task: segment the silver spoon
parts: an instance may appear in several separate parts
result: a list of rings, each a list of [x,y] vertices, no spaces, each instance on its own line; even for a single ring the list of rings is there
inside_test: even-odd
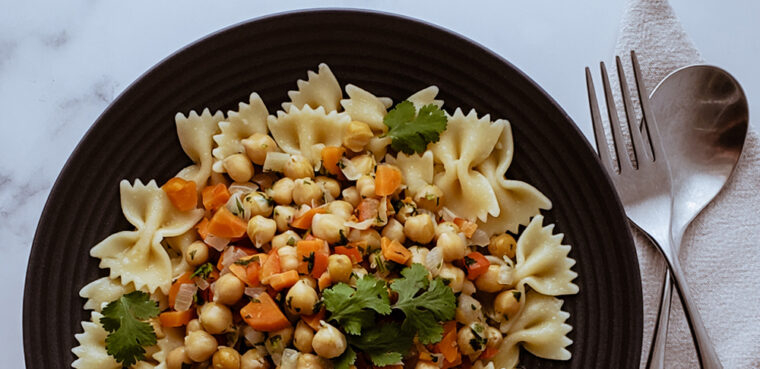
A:
[[[673,195],[671,232],[675,256],[677,256],[686,227],[721,190],[733,171],[740,157],[748,127],[748,108],[745,94],[738,82],[727,72],[720,68],[707,65],[693,65],[676,70],[664,78],[651,94],[650,101],[653,113],[660,124],[660,132],[671,168]],[[663,368],[666,339],[673,286],[669,275],[666,271],[662,290],[660,307],[647,364],[648,368]],[[703,368],[721,368],[717,355],[714,350],[700,350],[695,341],[700,362]],[[692,336],[696,337],[694,328],[690,326]]]

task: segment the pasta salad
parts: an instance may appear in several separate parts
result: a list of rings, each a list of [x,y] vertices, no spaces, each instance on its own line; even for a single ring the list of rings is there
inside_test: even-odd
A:
[[[544,225],[540,209],[549,209],[552,203],[532,185],[505,177],[514,150],[510,122],[456,109],[447,113],[433,85],[397,104],[348,83],[344,93],[328,65],[320,64],[317,72],[310,72],[273,115],[255,92],[234,111],[177,114],[175,120],[181,147],[193,163],[160,186],[155,182],[120,182],[122,212],[134,229],[115,233],[91,248],[91,254],[110,275],[91,282],[79,291],[92,315],[76,338],[74,368],[250,369],[361,368],[515,368],[521,347],[541,359],[570,360],[567,317],[558,296],[578,293],[570,250],[550,225]]]

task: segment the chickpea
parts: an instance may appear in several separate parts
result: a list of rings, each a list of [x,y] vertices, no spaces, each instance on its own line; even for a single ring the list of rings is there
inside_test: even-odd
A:
[[[314,170],[312,165],[307,158],[301,155],[291,155],[290,159],[285,163],[283,170],[283,174],[287,177],[293,179],[293,180],[301,178],[312,178],[314,175]]]
[[[367,174],[363,174],[356,182],[356,187],[361,198],[373,197],[375,194],[375,181],[373,177]]]
[[[315,353],[324,358],[331,359],[339,356],[347,349],[347,342],[345,336],[337,329],[331,325],[326,323],[324,323],[313,337],[312,344]]]
[[[461,291],[464,283],[465,276],[464,272],[460,269],[454,266],[449,263],[444,263],[438,275],[438,276],[444,280],[444,282],[448,282],[448,286],[456,293]]]
[[[409,262],[413,264],[416,263],[426,265],[426,258],[429,252],[428,248],[417,246],[413,246],[409,248],[410,253],[411,251],[412,256]]]
[[[341,194],[341,190],[339,182],[335,179],[324,176],[319,176],[315,178],[315,182],[322,188],[324,192],[328,194],[334,199],[338,198]]]
[[[258,165],[263,165],[265,161],[266,157],[269,152],[276,152],[278,148],[276,143],[270,135],[259,133],[255,133],[246,139],[241,140],[241,143],[245,149],[246,154],[252,162]]]
[[[452,222],[447,221],[439,224],[436,227],[435,234],[436,232],[436,237],[440,237],[440,235],[447,232],[451,232],[456,234],[460,232],[459,228],[456,224]]]
[[[314,312],[314,307],[319,299],[317,292],[315,290],[302,280],[298,280],[289,290],[286,296],[286,306],[292,314],[312,315]]]
[[[348,283],[350,279],[353,265],[349,257],[345,255],[337,254],[333,254],[328,257],[328,272],[333,283],[341,282]]]
[[[236,182],[248,182],[254,174],[254,168],[250,160],[244,154],[234,154],[225,158],[222,163],[228,175]]]
[[[423,244],[429,243],[433,238],[435,234],[435,226],[431,217],[427,214],[421,214],[408,218],[404,226],[404,234],[411,240]]]
[[[343,134],[342,142],[344,146],[352,151],[357,152],[362,151],[374,135],[368,124],[360,121],[351,121],[345,128]]]
[[[279,175],[273,172],[261,172],[255,174],[251,180],[253,182],[259,185],[260,191],[269,191],[273,185],[275,181],[277,181],[280,177]]]
[[[191,332],[185,337],[184,342],[185,352],[188,358],[195,362],[203,362],[209,359],[217,350],[218,345],[216,339],[209,333],[203,330],[199,330]]]
[[[418,206],[431,211],[435,211],[439,209],[441,204],[441,200],[443,197],[443,192],[437,185],[428,184],[419,190],[413,199]]]
[[[312,223],[312,233],[317,237],[326,241],[331,244],[341,243],[345,243],[348,235],[349,229],[344,223],[344,219],[336,215],[330,214],[317,214],[313,216]]]
[[[192,364],[192,360],[187,356],[184,346],[180,346],[170,351],[166,358],[167,369],[182,369],[183,364]]]
[[[345,220],[349,220],[353,213],[354,208],[349,202],[342,200],[331,201],[327,206],[327,213],[335,215]]]
[[[498,294],[494,300],[494,311],[499,314],[503,315],[509,320],[513,319],[520,309],[520,301],[522,297],[522,293],[519,290],[510,290],[504,291]]]
[[[240,364],[241,358],[239,353],[235,350],[229,347],[222,346],[218,348],[217,352],[213,354],[212,361],[212,365],[213,369],[240,369]]]
[[[489,326],[486,329],[486,335],[487,342],[486,346],[489,348],[497,348],[502,344],[503,336],[499,329]]]
[[[350,160],[352,164],[356,169],[357,173],[362,174],[369,174],[373,172],[376,164],[375,158],[371,155],[366,154],[364,155],[359,155],[354,157]]]
[[[467,355],[472,355],[481,352],[485,349],[487,341],[485,337],[486,331],[485,326],[481,323],[473,323],[468,326],[464,327],[458,331],[457,339],[457,343],[462,354]]]
[[[191,332],[203,329],[199,319],[195,318],[196,319],[193,319],[189,322],[188,323],[186,327],[186,332],[189,334]]]
[[[471,280],[468,279],[464,281],[461,293],[465,295],[471,295],[473,294],[477,291],[475,285]]]
[[[200,320],[201,324],[205,330],[207,332],[211,334],[220,334],[226,332],[232,325],[232,314],[229,308],[226,306],[216,302],[208,302],[201,307]]]
[[[273,208],[272,199],[265,194],[266,193],[259,191],[247,194],[243,198],[243,207],[250,212],[251,216],[261,215],[267,217],[271,215]]]
[[[296,270],[298,266],[299,262],[297,255],[297,251],[296,247],[290,246],[284,246],[277,249],[277,251],[280,261],[281,268],[283,272],[291,270]]]
[[[408,218],[417,214],[417,206],[413,203],[402,203],[401,207],[400,207],[395,216],[396,219],[403,224]]]
[[[299,206],[305,204],[311,206],[314,204],[318,204],[323,202],[323,193],[322,188],[309,178],[300,178],[295,180],[293,195],[294,202]]]
[[[359,231],[359,235],[357,241],[362,241],[366,242],[367,246],[367,250],[365,250],[365,254],[381,248],[381,236],[379,232],[372,228],[368,229]]]
[[[351,186],[346,188],[342,191],[342,199],[349,203],[354,207],[358,206],[361,200],[361,198],[357,189],[355,186]]]
[[[492,293],[501,291],[505,286],[498,282],[499,276],[500,266],[495,264],[491,264],[488,268],[486,272],[481,275],[476,279],[475,284],[479,290],[486,292]]]
[[[312,352],[312,341],[315,333],[313,329],[307,324],[303,320],[299,320],[295,329],[294,335],[294,339],[293,343],[296,348],[303,353],[308,353]]]
[[[465,240],[458,234],[450,232],[445,232],[439,236],[436,242],[436,246],[440,247],[442,251],[444,261],[449,262],[464,258],[466,251],[466,247]]]
[[[204,263],[208,260],[209,254],[209,249],[207,245],[202,241],[195,241],[186,248],[185,253],[185,259],[189,265],[194,266],[198,266]]]
[[[300,279],[302,281],[307,285],[312,288],[315,289],[317,288],[318,284],[317,280],[313,277],[309,275],[303,275],[305,276],[301,276]]]
[[[278,249],[284,246],[296,246],[297,242],[302,240],[300,236],[295,232],[291,230],[288,230],[276,236],[271,240],[272,249]]]
[[[387,223],[382,232],[382,236],[386,237],[392,240],[395,240],[403,244],[406,238],[404,232],[404,226],[397,220],[393,218],[390,218]]]
[[[285,348],[291,344],[293,337],[294,330],[291,326],[275,331],[269,333],[269,336],[265,342],[266,349],[270,354],[275,353],[282,353],[285,349]]]
[[[502,234],[500,235],[496,235],[491,237],[489,242],[488,249],[491,254],[500,258],[506,256],[512,259],[515,257],[516,249],[516,243],[515,238],[508,234]]]
[[[326,369],[334,367],[324,359],[316,355],[308,353],[302,353],[298,359],[297,365],[297,369]]]
[[[277,204],[282,205],[289,205],[292,201],[292,196],[295,185],[294,181],[287,177],[283,177],[273,184],[271,193],[272,197]]]
[[[277,226],[275,220],[260,215],[256,215],[249,220],[247,226],[247,234],[249,238],[254,244],[258,248],[271,241],[276,231]]]
[[[250,349],[243,354],[241,358],[241,362],[240,369],[269,369],[270,365],[268,360],[264,356],[261,352],[254,348],[255,349]]]
[[[233,305],[241,299],[244,293],[245,285],[239,278],[232,273],[228,273],[222,276],[215,282],[214,296],[214,300],[219,303],[227,305]]]
[[[482,305],[478,300],[469,295],[461,294],[458,298],[458,305],[456,311],[456,321],[464,325],[468,325],[475,322],[484,322],[485,320],[482,310]]]
[[[280,232],[284,232],[288,230],[291,222],[295,215],[296,209],[290,206],[277,205],[274,209],[273,217],[276,223],[277,229]]]
[[[439,369],[439,366],[429,361],[424,360],[420,360],[415,364],[415,369]]]

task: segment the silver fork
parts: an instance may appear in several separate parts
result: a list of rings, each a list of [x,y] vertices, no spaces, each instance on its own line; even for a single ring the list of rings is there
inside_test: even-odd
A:
[[[613,182],[629,220],[649,237],[665,258],[681,299],[698,354],[701,367],[708,369],[722,369],[715,349],[708,336],[696,305],[688,287],[676,253],[672,250],[671,225],[671,182],[669,166],[664,154],[657,125],[649,107],[649,101],[635,52],[631,51],[635,80],[645,127],[649,137],[649,148],[646,144],[640,128],[631,129],[631,122],[636,125],[635,113],[620,58],[616,56],[616,61],[626,118],[626,127],[630,134],[633,153],[636,163],[631,161],[622,133],[623,127],[619,121],[604,62],[600,64],[607,110],[613,138],[613,147],[616,159],[612,159],[604,130],[590,69],[586,68],[586,79],[596,146],[602,163]],[[663,361],[650,359],[647,367],[660,367]],[[653,344],[665,345],[664,339]]]

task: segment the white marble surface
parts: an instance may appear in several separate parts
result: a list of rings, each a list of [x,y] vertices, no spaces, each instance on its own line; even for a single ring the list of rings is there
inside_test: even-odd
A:
[[[0,153],[0,233],[4,237],[0,246],[5,264],[0,270],[0,279],[6,281],[5,301],[1,306],[0,339],[4,368],[24,367],[21,337],[21,306],[27,258],[37,222],[50,188],[71,151],[94,120],[121,91],[152,65],[187,43],[225,26],[254,17],[292,9],[333,6],[377,9],[416,17],[451,29],[475,40],[504,56],[543,86],[566,110],[586,134],[591,133],[583,76],[583,67],[611,57],[624,1],[495,1],[445,5],[439,1],[292,1],[275,5],[251,1],[206,2],[196,1],[162,1],[103,2],[88,0],[57,2],[4,0],[0,17],[0,125],[5,138]],[[748,94],[752,113],[760,110],[760,74],[754,69],[760,56],[760,26],[755,19],[760,12],[760,2],[749,0],[718,2],[703,0],[670,0],[673,6],[705,59],[730,71],[742,82]]]

